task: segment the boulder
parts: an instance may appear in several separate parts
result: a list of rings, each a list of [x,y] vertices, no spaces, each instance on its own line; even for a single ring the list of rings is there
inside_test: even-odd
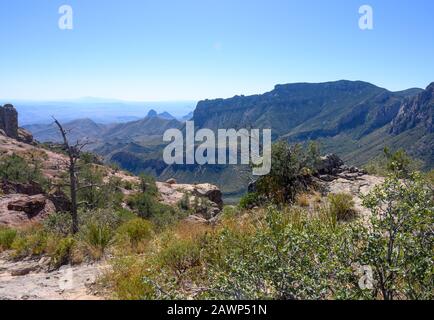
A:
[[[195,185],[195,195],[199,196],[200,197],[204,197],[208,199],[212,202],[216,204],[219,209],[222,209],[223,207],[222,193],[218,187],[214,185],[206,183],[207,184],[201,184]]]
[[[316,168],[319,174],[322,175],[326,175],[335,174],[339,172],[339,168],[344,165],[344,163],[337,155],[333,154],[329,154],[329,155],[324,156],[320,159],[319,163]]]
[[[30,222],[40,222],[50,214],[56,211],[54,204],[45,196],[41,194],[32,196],[21,194],[8,194],[0,197],[0,225],[5,225],[14,227],[18,227],[26,224]]]
[[[169,179],[165,182],[171,185],[176,184],[177,184],[177,181],[173,178]]]
[[[206,219],[218,215],[223,207],[222,193],[217,186],[209,184],[173,184],[157,182],[157,186],[163,203],[173,206],[177,206],[182,199],[188,194],[190,204],[195,202],[195,197],[199,198],[199,203],[204,204],[198,207],[198,214],[206,218]]]
[[[36,196],[22,197],[13,201],[9,202],[7,208],[12,211],[17,211],[24,212],[30,216],[34,216],[36,215],[45,207],[47,199],[42,195],[34,195]]]

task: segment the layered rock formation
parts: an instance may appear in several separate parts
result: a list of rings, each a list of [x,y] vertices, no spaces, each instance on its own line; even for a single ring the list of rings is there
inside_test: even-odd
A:
[[[0,134],[26,143],[33,143],[33,137],[31,133],[24,129],[18,127],[18,113],[12,104],[7,104],[2,107],[0,105]]]
[[[40,222],[50,214],[56,211],[54,204],[45,196],[41,194],[30,196],[23,194],[9,194],[0,197],[0,225],[4,225],[12,227],[16,227],[24,225],[30,222]]]
[[[18,139],[18,114],[15,108],[10,104],[6,104],[6,105],[2,107],[0,105],[0,130],[4,130],[2,131],[9,137],[16,139]]]

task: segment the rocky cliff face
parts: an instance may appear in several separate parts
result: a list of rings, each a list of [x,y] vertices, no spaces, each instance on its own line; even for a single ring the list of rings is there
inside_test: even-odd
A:
[[[33,137],[31,133],[24,129],[18,127],[18,113],[14,107],[14,106],[10,104],[5,105],[0,107],[0,134],[4,135],[13,139],[19,140],[26,143],[33,143]]]
[[[16,139],[18,138],[18,114],[16,110],[12,105],[8,104],[6,104],[6,105],[2,107],[0,105],[0,130],[3,130],[5,134],[9,137]]]
[[[422,125],[428,132],[433,133],[434,131],[434,81],[423,92],[412,98],[407,99],[405,103],[401,107],[398,114],[392,123],[392,126],[390,132],[393,134],[399,134],[405,131]]]

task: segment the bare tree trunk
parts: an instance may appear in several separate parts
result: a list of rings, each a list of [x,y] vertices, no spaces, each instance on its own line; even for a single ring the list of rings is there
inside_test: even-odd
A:
[[[77,182],[75,168],[75,163],[71,164],[69,169],[70,181],[70,187],[71,205],[72,227],[72,233],[75,234],[79,231],[78,223],[77,202]]]
[[[74,147],[70,146],[68,141],[66,132],[60,123],[54,118],[56,124],[58,127],[63,139],[65,148],[68,154],[69,160],[68,167],[70,182],[71,211],[72,223],[72,233],[75,234],[79,231],[77,207],[77,184],[76,167],[76,163],[78,156],[77,152]]]

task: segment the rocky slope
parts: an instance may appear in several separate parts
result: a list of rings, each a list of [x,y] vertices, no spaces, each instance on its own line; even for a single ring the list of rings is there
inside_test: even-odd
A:
[[[325,153],[336,153],[348,163],[360,166],[381,154],[383,147],[388,146],[392,149],[405,148],[411,156],[422,160],[425,169],[431,169],[434,165],[433,93],[434,83],[430,85],[424,90],[416,88],[398,92],[392,92],[363,81],[337,81],[324,83],[302,83],[278,85],[271,91],[260,95],[246,96],[238,96],[228,99],[203,100],[198,103],[192,119],[197,127],[214,129],[223,128],[271,128],[275,139],[285,139],[291,142],[319,141]],[[169,128],[182,128],[183,124],[179,121],[159,118],[152,114],[144,119],[108,127],[102,132],[94,132],[94,125],[85,125],[81,137],[92,135],[97,142],[92,146],[93,150],[104,157],[106,161],[118,163],[121,167],[135,173],[144,172],[153,175],[162,181],[174,177],[182,183],[209,182],[218,185],[227,197],[238,196],[245,191],[245,187],[251,179],[249,173],[241,166],[167,166],[162,160],[162,151],[166,145],[162,140],[162,133]],[[36,136],[52,137],[48,132],[37,131]]]
[[[39,222],[51,214],[57,211],[64,211],[68,209],[69,200],[66,195],[55,190],[46,194],[37,183],[23,184],[6,181],[0,182],[0,226],[3,225],[16,227],[32,222]],[[65,155],[42,148],[37,145],[33,145],[22,142],[4,135],[0,133],[0,157],[15,154],[32,161],[37,161],[40,163],[42,172],[45,177],[53,181],[60,180],[66,169],[67,159]],[[199,212],[197,213],[209,217],[215,216],[222,207],[222,196],[220,190],[216,186],[208,184],[196,185],[179,185],[171,181],[171,183],[156,183],[160,193],[160,201],[169,205],[177,206],[177,202],[186,194],[192,197],[197,197],[205,199],[209,202],[209,212]],[[121,171],[102,166],[99,166],[106,171],[106,180],[113,175],[120,179],[138,185],[139,181],[138,177],[133,176]],[[135,191],[124,190],[125,195]]]
[[[354,166],[347,166],[337,155],[328,155],[322,158],[319,173],[315,181],[320,187],[323,193],[323,195],[344,193],[349,194],[353,197],[354,207],[359,217],[363,222],[368,223],[371,214],[370,210],[364,207],[362,197],[367,194],[376,186],[384,182],[385,178],[367,174],[367,172]]]

